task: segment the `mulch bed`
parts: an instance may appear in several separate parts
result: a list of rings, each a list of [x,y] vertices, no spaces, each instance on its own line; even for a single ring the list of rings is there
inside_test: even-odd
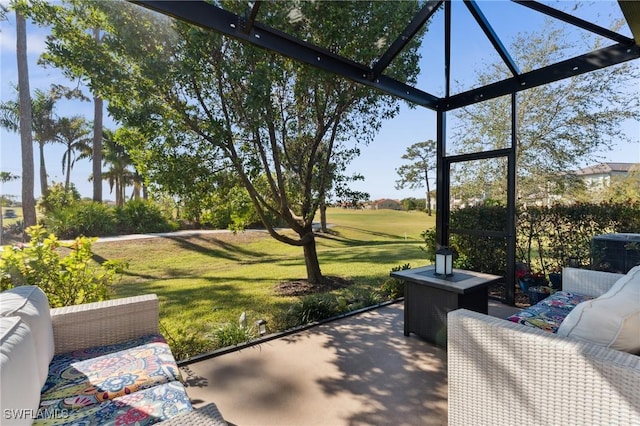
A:
[[[310,283],[305,279],[289,280],[278,283],[274,288],[278,295],[290,297],[299,296],[303,296],[311,294],[322,293],[351,286],[355,282],[351,279],[334,276],[326,276],[323,283],[317,284]],[[504,284],[500,283],[489,287],[488,293],[490,298],[502,300],[505,300],[505,291]],[[517,286],[515,297],[515,306],[522,308],[530,306],[529,300],[529,296],[521,291]]]
[[[290,280],[278,283],[275,287],[275,291],[282,296],[303,296],[311,294],[328,292],[334,290],[348,287],[354,284],[353,280],[348,278],[332,276],[325,276],[323,283],[309,283],[306,279]]]

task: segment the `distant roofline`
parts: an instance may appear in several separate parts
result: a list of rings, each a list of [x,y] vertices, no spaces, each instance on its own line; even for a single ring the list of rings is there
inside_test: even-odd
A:
[[[580,169],[575,172],[576,175],[583,175],[604,174],[614,172],[629,172],[635,166],[640,166],[640,163],[632,163],[610,162],[605,162],[590,166]]]

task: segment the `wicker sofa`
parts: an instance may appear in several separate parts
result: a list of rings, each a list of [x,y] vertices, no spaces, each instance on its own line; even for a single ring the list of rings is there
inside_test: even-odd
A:
[[[448,314],[448,413],[450,425],[537,425],[552,424],[575,425],[640,425],[640,355],[620,351],[505,320],[461,309]],[[565,268],[563,272],[563,290],[595,297],[602,295],[621,278],[620,274]]]
[[[0,412],[2,424],[122,424],[150,424],[160,422],[170,425],[226,425],[216,406],[212,403],[198,409],[193,408],[181,383],[179,370],[169,348],[159,332],[158,299],[154,294],[60,308],[50,309],[44,293],[36,286],[22,286],[0,294],[0,329],[2,337]]]

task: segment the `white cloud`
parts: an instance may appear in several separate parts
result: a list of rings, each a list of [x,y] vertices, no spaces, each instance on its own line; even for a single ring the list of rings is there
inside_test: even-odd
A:
[[[29,22],[27,24],[27,55],[34,55],[37,57],[45,51],[46,47],[45,41],[47,36],[50,32],[48,28],[39,27]],[[15,16],[12,11],[8,15],[8,19],[0,24],[0,48],[3,54],[7,52],[15,52],[16,46],[16,37]],[[1,4],[4,0],[0,0]]]

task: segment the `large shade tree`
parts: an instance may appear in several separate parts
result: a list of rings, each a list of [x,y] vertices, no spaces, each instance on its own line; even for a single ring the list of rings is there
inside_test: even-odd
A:
[[[431,202],[430,176],[429,175],[431,171],[435,170],[436,164],[436,142],[432,140],[422,141],[409,146],[401,158],[409,162],[409,164],[402,164],[396,171],[400,177],[396,182],[396,189],[401,189],[407,187],[413,189],[422,188],[426,188],[426,206],[429,217],[432,215]]]
[[[93,5],[108,17],[103,45],[109,49],[109,56],[91,57],[91,51],[82,62],[82,73],[101,89],[113,115],[129,125],[137,125],[148,137],[128,147],[139,163],[150,157],[168,159],[195,151],[202,157],[203,173],[210,174],[225,168],[233,170],[246,190],[270,235],[281,242],[303,247],[308,281],[316,283],[323,281],[316,250],[312,224],[319,204],[331,186],[332,164],[340,160],[333,154],[357,143],[368,143],[379,128],[382,119],[392,117],[398,112],[397,100],[356,83],[342,79],[264,50],[179,22],[167,22],[166,18],[152,18],[143,10],[116,1]],[[364,63],[371,63],[387,48],[389,41],[380,38],[380,34],[399,35],[419,7],[418,2],[270,2],[260,19],[268,24],[294,32],[309,41]],[[386,71],[389,75],[413,83],[418,73],[418,45],[413,41]],[[161,165],[146,163],[147,172],[151,177],[165,170]],[[295,233],[283,232],[275,227],[271,217],[287,224]],[[226,8],[239,12],[244,5],[237,2],[223,2]],[[108,60],[118,65],[104,79],[103,70]],[[321,21],[312,18],[319,14],[326,17]],[[175,29],[174,33],[164,33],[166,28]],[[171,173],[182,173],[178,167]]]

